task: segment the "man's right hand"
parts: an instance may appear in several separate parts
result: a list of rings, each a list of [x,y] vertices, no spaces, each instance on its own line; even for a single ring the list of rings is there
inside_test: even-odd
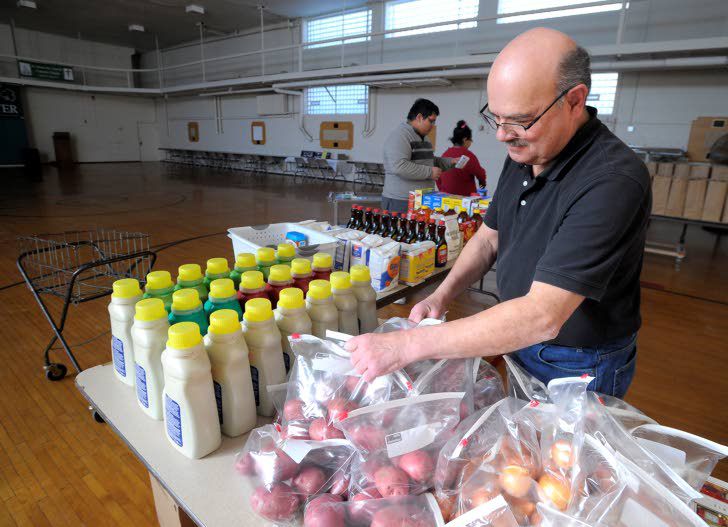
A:
[[[428,297],[416,304],[411,311],[408,318],[413,322],[418,323],[425,318],[433,318],[437,319],[441,318],[445,311],[444,307],[441,303],[431,296]]]
[[[440,178],[443,170],[438,167],[433,166],[432,168],[431,177],[432,180],[436,181]]]

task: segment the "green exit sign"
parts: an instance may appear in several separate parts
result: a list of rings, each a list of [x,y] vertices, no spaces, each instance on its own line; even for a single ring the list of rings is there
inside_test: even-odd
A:
[[[53,64],[31,62],[18,60],[19,75],[23,77],[28,77],[45,80],[69,82],[74,82],[74,72],[72,67]]]

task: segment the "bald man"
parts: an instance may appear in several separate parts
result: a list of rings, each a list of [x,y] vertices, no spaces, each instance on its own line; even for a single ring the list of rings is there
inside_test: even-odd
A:
[[[522,34],[509,43],[495,59],[487,80],[488,103],[480,112],[496,132],[496,138],[506,144],[507,155],[494,197],[481,228],[465,247],[446,279],[434,292],[411,309],[410,320],[442,316],[450,302],[489,270],[498,257],[497,282],[503,302],[478,314],[439,325],[402,332],[362,335],[347,342],[354,366],[368,380],[419,360],[511,354],[515,361],[541,381],[586,374],[594,377],[588,388],[622,398],[633,379],[636,361],[636,336],[641,322],[639,280],[651,201],[650,180],[645,166],[633,152],[601,123],[595,109],[585,105],[591,82],[590,55],[565,34],[541,27]]]

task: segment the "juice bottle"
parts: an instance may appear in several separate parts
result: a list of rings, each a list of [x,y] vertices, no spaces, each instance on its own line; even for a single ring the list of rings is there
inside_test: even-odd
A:
[[[258,266],[258,270],[263,273],[264,279],[267,281],[271,265],[275,265],[275,250],[269,247],[264,247],[258,249],[256,253],[256,261]]]
[[[157,298],[161,299],[167,312],[170,310],[174,288],[174,284],[171,278],[171,274],[167,271],[163,270],[149,272],[146,276],[146,283],[143,298]]]
[[[358,306],[357,299],[352,289],[349,273],[340,271],[331,273],[330,284],[335,306],[338,312],[338,321],[339,331],[351,335],[355,336],[359,334],[359,328],[357,312]]]
[[[338,331],[338,312],[333,300],[330,283],[325,280],[313,280],[309,285],[309,289],[306,299],[306,306],[307,312],[312,322],[312,334],[320,338],[325,338],[326,330]]]
[[[242,320],[242,311],[233,282],[230,278],[221,278],[213,281],[210,286],[210,292],[207,300],[204,305],[204,312],[209,322],[211,314],[219,310],[227,309],[235,311],[238,315],[238,321]]]
[[[446,228],[444,220],[440,220],[438,225],[437,232],[435,259],[435,267],[440,268],[446,266],[448,259],[448,246],[445,237],[445,232]]]
[[[265,291],[265,284],[263,274],[259,271],[248,271],[242,274],[238,294],[238,300],[243,313],[245,310],[246,301],[256,298],[263,298],[268,299],[268,295]]]
[[[208,326],[207,318],[204,311],[203,306],[196,289],[182,289],[174,292],[171,311],[168,317],[170,326],[180,322],[193,322],[198,324],[200,334],[207,334]]]
[[[226,258],[212,258],[207,260],[205,275],[203,281],[209,292],[210,283],[214,280],[222,278],[229,278],[230,274],[228,263]]]
[[[204,279],[201,268],[198,264],[184,264],[178,267],[177,283],[174,289],[175,291],[188,288],[197,290],[200,300],[205,301],[208,295],[208,288],[203,284]]]
[[[265,290],[274,309],[277,305],[280,291],[293,286],[293,280],[290,267],[287,265],[279,264],[271,267],[269,277]]]
[[[296,257],[296,247],[292,244],[286,243],[282,243],[277,246],[276,256],[276,260],[278,264],[284,264],[290,266],[291,261]]]
[[[111,327],[111,342],[112,358],[116,375],[119,380],[130,386],[134,386],[134,356],[132,336],[131,332],[135,310],[135,304],[142,299],[142,293],[138,280],[130,278],[126,278],[115,281],[112,286],[113,290],[108,308]]]
[[[363,224],[358,229],[369,233],[372,227],[373,216],[372,207],[367,207],[365,211]]]
[[[161,359],[164,375],[164,420],[167,438],[174,448],[190,459],[199,459],[217,449],[221,443],[221,434],[213,386],[210,360],[204,348],[198,326],[191,322],[182,322],[169,327],[167,344]]]
[[[256,298],[247,302],[244,316],[243,329],[245,340],[249,350],[252,384],[258,414],[264,416],[274,416],[275,408],[266,386],[284,383],[286,380],[286,376],[280,332],[275,322],[269,299]]]
[[[308,259],[302,258],[295,258],[291,264],[291,272],[293,280],[293,286],[302,290],[304,297],[308,290],[310,281],[313,280],[313,274],[311,268],[311,263]]]
[[[314,279],[323,280],[328,280],[332,271],[332,264],[333,266],[332,256],[328,253],[320,252],[314,254],[312,267]]]
[[[229,437],[236,437],[249,431],[256,426],[256,411],[249,359],[249,353],[237,312],[224,309],[211,313],[209,333],[204,337],[204,345],[210,361],[214,393],[217,406],[217,413],[222,433]]]
[[[257,271],[257,265],[254,254],[250,253],[239,253],[236,257],[235,265],[229,276],[233,281],[235,289],[239,289],[241,277],[244,272],[251,271]]]
[[[365,265],[355,265],[350,268],[350,278],[353,292],[357,300],[357,315],[359,326],[359,334],[363,334],[371,332],[378,326],[377,309],[376,304],[376,293],[371,284],[370,269]]]
[[[164,378],[161,357],[166,345],[169,327],[168,314],[161,299],[157,298],[147,298],[136,303],[134,321],[131,331],[134,349],[135,372],[137,400],[143,412],[152,418],[158,420],[163,420],[163,394]]]
[[[311,334],[312,330],[312,322],[306,310],[303,293],[299,288],[292,287],[281,290],[278,305],[274,313],[275,320],[281,333],[281,341],[283,352],[283,358],[287,375],[295,362],[295,356],[291,348],[288,338],[293,334]]]

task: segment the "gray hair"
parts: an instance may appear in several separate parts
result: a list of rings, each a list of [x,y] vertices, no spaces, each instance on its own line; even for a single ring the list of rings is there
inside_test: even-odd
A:
[[[557,92],[560,93],[577,85],[581,84],[585,84],[590,91],[591,87],[591,62],[589,54],[583,47],[577,45],[574,49],[568,52],[562,59],[559,66],[557,85]]]

